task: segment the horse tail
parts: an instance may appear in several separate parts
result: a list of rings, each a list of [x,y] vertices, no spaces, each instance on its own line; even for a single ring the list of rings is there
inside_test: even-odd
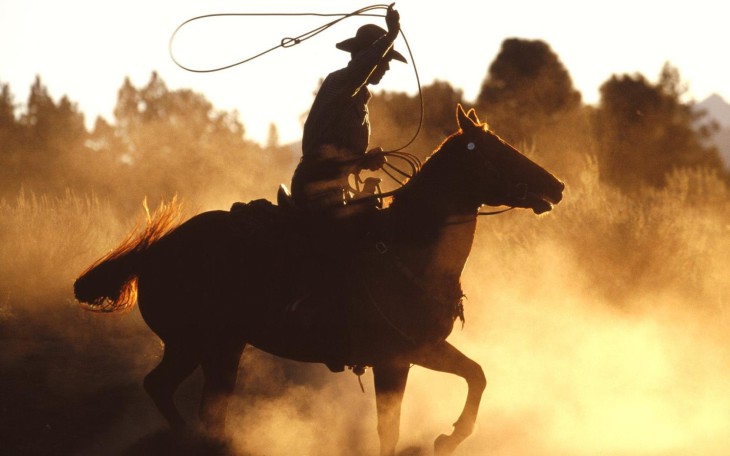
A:
[[[74,293],[78,302],[88,310],[105,313],[129,311],[137,304],[137,276],[141,259],[151,246],[181,224],[181,209],[177,200],[174,196],[169,204],[162,203],[151,217],[145,198],[143,205],[147,216],[145,228],[135,228],[121,244],[99,259],[86,269],[74,283]]]

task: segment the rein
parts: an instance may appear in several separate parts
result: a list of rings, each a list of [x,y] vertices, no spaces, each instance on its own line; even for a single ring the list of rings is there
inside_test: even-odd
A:
[[[477,212],[476,216],[489,216],[498,215],[512,210],[516,208],[515,206],[511,206],[509,207],[501,210],[491,211],[481,211]]]
[[[444,226],[458,225],[475,221],[479,216],[490,216],[499,215],[517,208],[513,206],[504,209],[492,211],[479,211],[473,216],[467,216],[462,219],[450,220],[444,223]]]
[[[374,202],[382,203],[383,198],[394,196],[401,192],[412,182],[410,180],[404,184],[401,184],[401,187],[387,192],[380,192],[380,186],[377,187],[378,192],[372,195],[357,197],[348,201],[348,204],[356,204]],[[465,223],[473,220],[479,216],[492,216],[502,214],[518,208],[515,206],[510,206],[506,208],[492,211],[478,211],[474,217],[468,217],[467,219],[448,223],[448,225],[455,224]],[[362,182],[358,175],[356,180],[360,183]],[[359,191],[359,187],[351,190]]]

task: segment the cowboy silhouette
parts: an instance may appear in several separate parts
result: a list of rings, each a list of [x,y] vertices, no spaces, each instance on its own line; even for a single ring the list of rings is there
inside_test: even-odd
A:
[[[358,352],[362,337],[354,323],[358,298],[359,278],[365,273],[364,252],[370,233],[378,223],[377,204],[350,204],[348,176],[365,168],[375,172],[385,164],[381,148],[369,149],[370,127],[367,105],[372,95],[366,86],[378,84],[389,69],[391,59],[407,62],[403,55],[393,49],[393,43],[400,31],[399,14],[391,5],[386,12],[387,31],[372,23],[359,28],[355,36],[336,44],[336,48],[351,53],[351,58],[346,67],[330,73],[324,80],[316,96],[304,126],[301,160],[292,176],[292,195],[295,205],[305,217],[307,230],[311,235],[312,250],[296,273],[295,298],[287,308],[292,333],[329,333],[334,331],[346,331],[351,351]],[[380,179],[368,178],[361,193],[373,194]],[[332,371],[343,371],[343,361],[326,363]],[[344,324],[333,324],[339,318]],[[361,374],[361,366],[355,372]]]
[[[363,169],[379,170],[385,162],[381,147],[368,150],[370,131],[367,105],[372,95],[366,85],[377,85],[390,67],[390,61],[394,59],[406,63],[404,56],[393,49],[393,43],[400,31],[399,14],[391,4],[386,13],[387,31],[374,24],[367,24],[358,29],[355,37],[337,43],[336,48],[351,53],[351,59],[346,67],[330,73],[323,82],[316,96],[304,126],[302,145],[302,158],[294,173],[292,180],[292,195],[296,204],[308,212],[338,218],[349,212],[343,210],[347,202],[348,176]],[[370,177],[365,184],[364,192],[373,193],[379,180]]]

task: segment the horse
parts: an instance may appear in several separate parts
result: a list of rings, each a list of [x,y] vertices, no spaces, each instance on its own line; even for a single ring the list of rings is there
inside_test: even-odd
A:
[[[401,405],[411,364],[463,377],[468,387],[465,404],[450,434],[440,434],[433,443],[435,455],[449,455],[473,432],[480,402],[487,383],[482,367],[446,341],[457,318],[463,318],[461,275],[474,241],[479,211],[483,205],[530,209],[537,215],[547,212],[562,199],[565,184],[500,138],[471,110],[467,113],[459,103],[456,109],[457,131],[443,140],[415,175],[394,194],[390,206],[377,209],[387,229],[376,230],[364,238],[358,277],[349,285],[322,298],[297,299],[297,268],[308,268],[310,277],[327,274],[321,263],[307,263],[307,236],[279,222],[256,231],[266,217],[251,218],[255,211],[209,211],[197,215],[177,226],[172,226],[173,211],[164,212],[144,230],[96,262],[73,283],[76,299],[92,310],[117,311],[138,304],[143,319],[165,344],[161,362],[145,377],[142,385],[172,429],[186,430],[186,422],[174,404],[173,395],[182,381],[201,365],[205,381],[198,415],[210,435],[224,435],[227,403],[234,389],[243,348],[248,344],[278,356],[305,362],[325,363],[333,371],[366,366],[373,370],[380,455],[394,456],[399,434]],[[269,203],[264,213],[275,218],[284,208]]]

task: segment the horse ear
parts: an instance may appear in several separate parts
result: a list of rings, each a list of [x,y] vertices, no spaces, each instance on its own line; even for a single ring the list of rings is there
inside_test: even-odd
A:
[[[473,129],[476,125],[473,120],[466,114],[460,102],[457,106],[456,115],[457,119],[457,123],[459,127],[463,132],[469,129]]]
[[[480,119],[478,117],[475,109],[471,108],[467,113],[467,117],[473,121],[476,125],[480,125],[481,123]]]

